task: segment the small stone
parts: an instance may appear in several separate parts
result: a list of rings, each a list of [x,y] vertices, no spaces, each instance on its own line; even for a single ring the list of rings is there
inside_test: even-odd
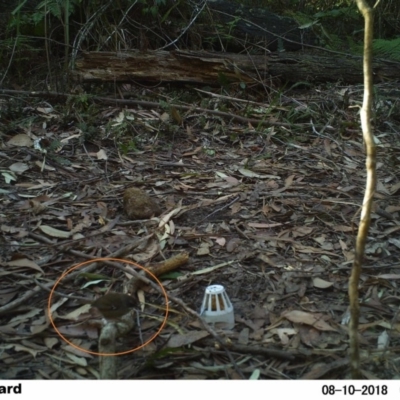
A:
[[[123,197],[124,209],[127,215],[131,220],[146,219],[156,216],[160,215],[162,211],[157,202],[142,190],[137,188],[130,188],[125,190]]]

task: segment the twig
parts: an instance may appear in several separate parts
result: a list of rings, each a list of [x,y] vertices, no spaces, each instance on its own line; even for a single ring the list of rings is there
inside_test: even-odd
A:
[[[204,218],[200,221],[197,223],[199,224],[204,221],[206,220],[213,215],[223,210],[231,205],[236,202],[239,198],[239,196],[237,196],[229,203],[221,207],[209,214]]]

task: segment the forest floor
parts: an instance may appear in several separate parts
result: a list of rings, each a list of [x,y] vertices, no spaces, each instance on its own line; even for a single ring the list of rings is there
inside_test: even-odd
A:
[[[185,307],[170,298],[167,323],[163,326],[166,299],[150,286],[143,287],[139,295],[148,303],[158,305],[156,315],[140,315],[141,325],[117,342],[117,352],[128,352],[150,340],[142,349],[117,357],[119,379],[340,379],[349,378],[348,357],[348,285],[366,178],[364,148],[358,113],[362,100],[362,87],[329,87],[304,90],[249,104],[234,100],[235,96],[213,99],[209,109],[223,109],[234,116],[247,112],[248,123],[196,111],[179,112],[172,107],[148,109],[136,106],[89,106],[87,100],[55,104],[25,98],[22,109],[3,99],[1,104],[4,122],[1,128],[0,277],[0,379],[95,379],[99,376],[98,355],[99,318],[75,300],[48,293],[54,287],[64,294],[93,298],[110,290],[119,292],[130,276],[103,262],[97,263],[93,271],[63,282],[64,274],[81,263],[96,258],[114,257],[134,261],[145,267],[187,253],[189,260],[178,268],[159,277],[167,294],[182,301]],[[396,285],[400,277],[400,100],[387,100],[385,86],[377,86],[374,132],[377,139],[377,186],[360,287],[361,314],[359,327],[363,375],[365,379],[400,379],[400,296]],[[234,307],[235,325],[232,330],[207,330],[189,309],[199,312],[207,285],[222,284]],[[132,222],[123,211],[123,190],[132,187],[143,189],[161,206],[162,215]],[[47,311],[50,298],[51,320]]]

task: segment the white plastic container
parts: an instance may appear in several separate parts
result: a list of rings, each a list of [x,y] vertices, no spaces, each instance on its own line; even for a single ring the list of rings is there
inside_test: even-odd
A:
[[[216,327],[223,329],[233,329],[235,323],[233,306],[223,286],[221,285],[211,285],[206,288],[201,308],[200,314],[204,319],[207,322],[213,325],[217,324]]]

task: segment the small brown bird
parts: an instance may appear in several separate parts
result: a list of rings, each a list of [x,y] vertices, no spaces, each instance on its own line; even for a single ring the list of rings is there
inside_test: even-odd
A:
[[[92,303],[92,306],[98,309],[101,314],[108,320],[114,320],[118,319],[129,312],[138,305],[137,301],[133,297],[126,294],[120,293],[111,293],[111,292],[99,298]]]

